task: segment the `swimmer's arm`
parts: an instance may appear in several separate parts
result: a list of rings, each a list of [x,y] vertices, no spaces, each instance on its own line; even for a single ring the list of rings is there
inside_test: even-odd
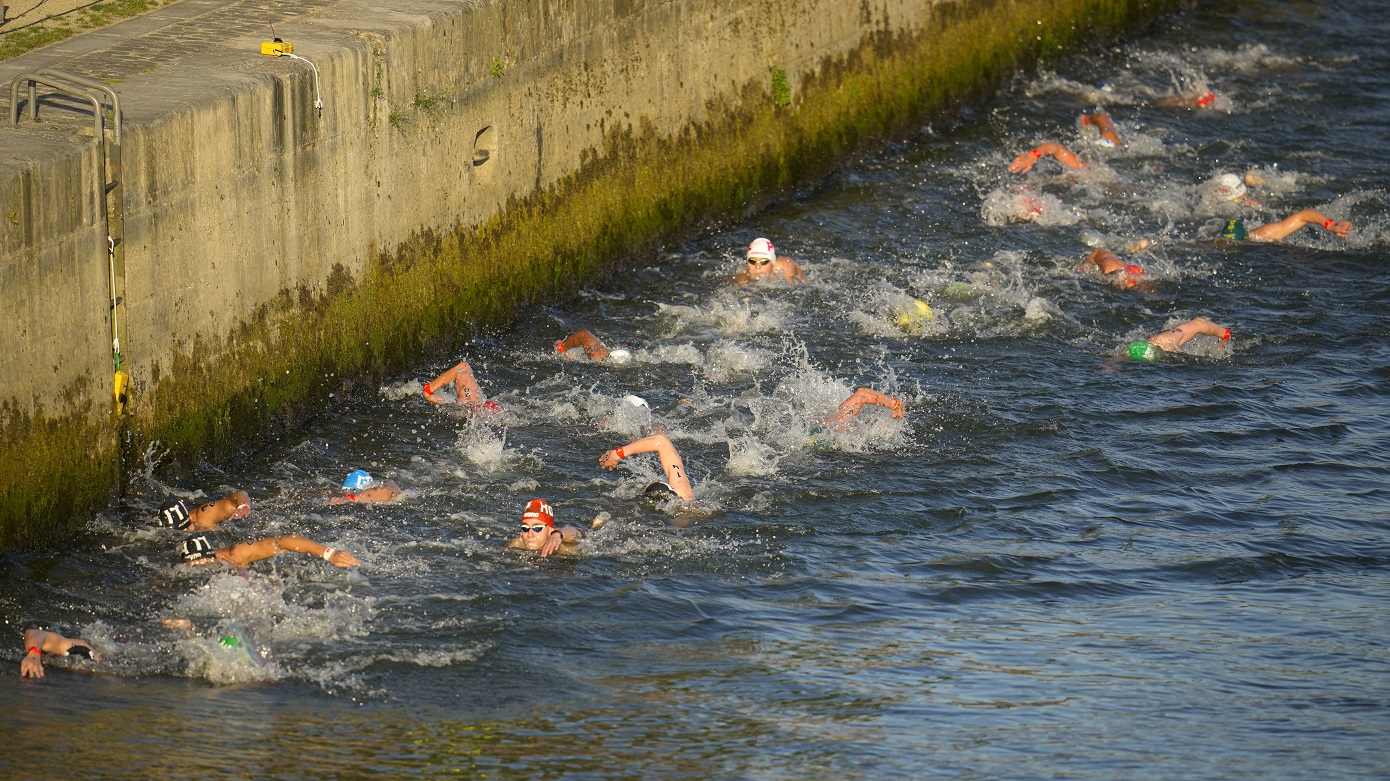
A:
[[[789,258],[783,257],[779,257],[777,261],[777,265],[782,272],[787,281],[795,283],[807,281],[805,275],[799,264]]]
[[[240,543],[219,551],[219,558],[243,568],[253,563],[273,557],[287,551],[320,557],[330,549],[326,546],[298,535],[287,535],[279,537],[266,538],[250,543]],[[353,554],[340,550],[335,550],[327,561],[335,566],[342,567],[356,566],[360,563]]]
[[[553,530],[546,542],[539,552],[542,558],[546,557],[555,552],[564,544],[576,544],[583,538],[580,530],[574,527],[561,527]]]
[[[592,360],[597,361],[603,360],[609,355],[609,351],[603,343],[589,331],[582,330],[557,343],[557,352],[565,352],[576,347],[582,347],[587,357]]]
[[[439,390],[452,382],[455,386],[456,390],[457,401],[461,403],[479,403],[485,400],[478,384],[469,365],[466,361],[462,361],[443,373],[433,381],[425,386],[424,393],[426,399],[434,403],[442,403],[433,396]]]
[[[1019,155],[1008,168],[1011,173],[1027,173],[1043,156],[1051,156],[1064,166],[1074,169],[1083,167],[1084,163],[1077,158],[1075,154],[1061,145],[1055,142],[1048,141],[1029,151]]]
[[[1100,136],[1118,148],[1124,146],[1110,117],[1105,112],[1099,112],[1095,114],[1082,115],[1082,123],[1094,126],[1099,132]]]
[[[1332,220],[1318,210],[1306,209],[1289,216],[1282,220],[1255,228],[1249,234],[1250,238],[1262,241],[1279,241],[1307,225],[1317,224],[1340,238],[1345,238],[1353,227],[1351,223]]]
[[[1229,329],[1204,318],[1199,317],[1178,325],[1148,340],[1162,349],[1172,352],[1200,334],[1208,335],[1223,339],[1228,339],[1230,335]]]
[[[77,646],[88,648],[93,661],[100,661],[100,655],[85,642],[79,639],[69,639],[55,632],[30,628],[24,634],[24,655],[21,661],[20,670],[21,677],[42,678],[44,674],[41,659],[43,654],[67,655],[72,647]],[[33,653],[35,648],[39,653]]]
[[[903,406],[901,401],[880,392],[860,387],[829,416],[821,424],[826,427],[842,427],[850,417],[858,415],[862,408],[866,404],[883,406],[889,409],[895,419],[901,419],[904,414]]]
[[[391,480],[376,486],[354,493],[354,501],[358,503],[384,503],[390,501],[400,494],[401,488]]]
[[[1094,265],[1104,274],[1123,269],[1125,265],[1117,255],[1104,248],[1096,248],[1082,263],[1078,268],[1079,271],[1089,265]]]
[[[743,286],[752,282],[752,276],[745,272],[740,272],[731,279],[731,284]]]
[[[671,488],[686,501],[693,501],[693,490],[684,472],[682,459],[669,439],[665,434],[654,434],[628,444],[621,448],[605,452],[600,458],[600,466],[610,470],[615,468],[622,457],[639,453],[657,452]],[[621,457],[617,451],[622,451]]]

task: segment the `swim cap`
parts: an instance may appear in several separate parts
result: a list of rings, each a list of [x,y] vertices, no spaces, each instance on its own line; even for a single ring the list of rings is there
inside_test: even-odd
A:
[[[1144,341],[1134,341],[1127,346],[1128,356],[1131,360],[1151,362],[1157,360],[1162,354],[1160,349],[1150,342]]]
[[[1217,192],[1224,200],[1237,201],[1246,196],[1247,192],[1246,186],[1237,175],[1228,173],[1216,177]]]
[[[659,481],[648,484],[644,490],[644,496],[649,499],[656,501],[674,498],[680,498],[679,494],[668,483]]]
[[[342,486],[343,490],[354,491],[363,490],[371,487],[376,482],[365,470],[354,470],[348,474]]]
[[[1243,241],[1247,240],[1247,233],[1242,219],[1235,219],[1228,221],[1222,231],[1221,236],[1223,238],[1239,241]]]
[[[628,394],[623,399],[624,403],[640,408],[649,409],[649,406],[645,399],[639,396],[632,394]]]
[[[614,349],[610,350],[606,360],[619,365],[631,362],[631,353],[623,349]]]
[[[747,247],[746,258],[750,259],[759,258],[775,262],[777,257],[775,249],[771,241],[765,238],[757,238]]]
[[[197,535],[186,540],[182,546],[182,559],[186,562],[196,562],[214,557],[216,552],[206,535]]]
[[[1127,265],[1122,269],[1125,275],[1124,284],[1126,288],[1137,286],[1139,280],[1137,278],[1146,274],[1146,271],[1141,267],[1137,265]]]
[[[177,499],[168,502],[159,509],[155,519],[155,524],[160,527],[173,528],[182,530],[187,528],[191,522],[189,512],[183,500]]]
[[[896,323],[898,327],[906,331],[919,333],[923,331],[928,323],[934,318],[934,313],[928,304],[920,300],[914,300],[911,304],[897,312]]]
[[[539,521],[550,527],[554,528],[554,516],[550,505],[546,502],[540,499],[533,499],[528,504],[523,514],[523,522],[532,521]]]

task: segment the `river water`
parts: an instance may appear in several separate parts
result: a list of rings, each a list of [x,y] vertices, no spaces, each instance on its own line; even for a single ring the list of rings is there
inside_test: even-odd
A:
[[[0,615],[7,627],[0,776],[150,777],[156,774],[266,778],[462,775],[506,779],[1262,778],[1367,777],[1390,768],[1390,609],[1387,223],[1390,19],[1374,0],[1217,3],[1163,22],[1141,37],[1014,80],[993,102],[846,168],[825,184],[747,221],[662,253],[565,305],[522,312],[515,326],[325,408],[295,435],[264,443],[226,471],[208,465],[189,483],[165,484],[151,474],[63,551],[0,557]],[[173,566],[178,537],[146,523],[164,495],[217,496],[235,486],[251,491],[254,514],[215,533],[217,544],[294,531],[358,555],[356,571],[293,554],[256,565],[249,576]],[[639,494],[659,472],[653,456],[634,456],[607,474],[596,458],[658,424],[671,434],[696,485],[694,508],[654,507]],[[540,561],[506,549],[526,500],[551,500],[563,525],[611,516],[573,555]],[[1347,241],[1308,227],[1277,246],[1214,242],[1225,219],[1242,215],[1251,226],[1306,207],[1356,224]],[[420,386],[462,356],[504,412],[479,420],[421,400]],[[88,639],[105,661],[50,660],[45,680],[18,679],[19,630],[40,624]],[[1125,343],[1197,315],[1231,327],[1230,346],[1199,336],[1179,356],[1150,365],[1120,359]],[[728,287],[745,244],[763,234],[804,265],[811,284]],[[811,427],[860,384],[904,399],[904,421],[870,407],[848,431],[810,441]],[[1093,245],[1120,247],[1143,238],[1146,283],[1126,290],[1076,267]],[[326,508],[325,499],[354,467],[400,482],[406,493],[392,505]],[[557,356],[554,341],[582,327],[635,354],[627,367]],[[1051,138],[1078,149],[1090,165],[1072,174],[1046,159],[1024,177],[1004,172],[1015,155]],[[1220,173],[1262,172],[1258,209],[1223,203],[1203,183]],[[1129,149],[1112,151],[1086,141],[1074,119],[1099,105],[1109,109]],[[918,334],[898,330],[891,314],[918,298],[933,308]],[[1214,110],[1158,109],[1162,96],[1215,91]],[[1021,182],[1043,212],[1018,211]],[[627,393],[646,398],[650,411],[623,405]],[[252,653],[220,644],[234,634]]]

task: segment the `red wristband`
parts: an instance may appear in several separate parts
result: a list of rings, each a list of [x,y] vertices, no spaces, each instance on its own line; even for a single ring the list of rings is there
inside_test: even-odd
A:
[[[1032,157],[1036,160],[1041,158],[1042,154],[1039,148],[1035,148],[1031,151]]]
[[[1226,328],[1221,338],[1224,340],[1228,340],[1231,336],[1231,332],[1229,328]]]
[[[1323,224],[1324,229],[1330,229],[1331,225],[1336,221],[1332,219],[1327,219]]]
[[[619,460],[623,459],[626,456],[622,447],[614,448],[614,453]]]
[[[345,494],[345,498],[351,501],[356,502],[355,493],[349,493]]]
[[[423,387],[423,391],[424,395],[428,396],[433,395],[433,391],[431,387],[431,383],[426,382]]]
[[[42,655],[41,649],[37,647],[29,647],[26,653],[26,655],[31,653],[36,654]]]
[[[557,353],[564,353],[565,351],[563,345],[563,341],[557,341],[555,345]]]

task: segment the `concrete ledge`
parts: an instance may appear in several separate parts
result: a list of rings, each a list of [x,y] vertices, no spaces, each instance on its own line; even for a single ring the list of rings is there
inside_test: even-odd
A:
[[[523,302],[556,299],[606,274],[613,264],[714,220],[737,219],[785,189],[824,175],[845,155],[959,100],[979,98],[1021,64],[1082,39],[1129,29],[1178,4],[1153,0],[883,0],[852,4],[839,0],[631,0],[570,4],[404,0],[387,9],[347,0],[284,4],[275,31],[317,67],[324,108],[319,117],[312,69],[303,61],[257,54],[268,33],[247,0],[186,0],[127,23],[1,64],[4,77],[45,65],[106,79],[119,89],[123,107],[125,232],[121,348],[135,385],[130,415],[112,414],[109,276],[90,116],[42,103],[39,122],[0,129],[0,303],[16,325],[0,334],[0,358],[11,380],[0,398],[0,471],[20,477],[0,482],[0,546],[33,545],[64,535],[109,500],[122,472],[154,440],[184,460],[227,457],[250,437],[357,378],[405,366],[427,350],[456,345],[477,325],[505,322]]]

